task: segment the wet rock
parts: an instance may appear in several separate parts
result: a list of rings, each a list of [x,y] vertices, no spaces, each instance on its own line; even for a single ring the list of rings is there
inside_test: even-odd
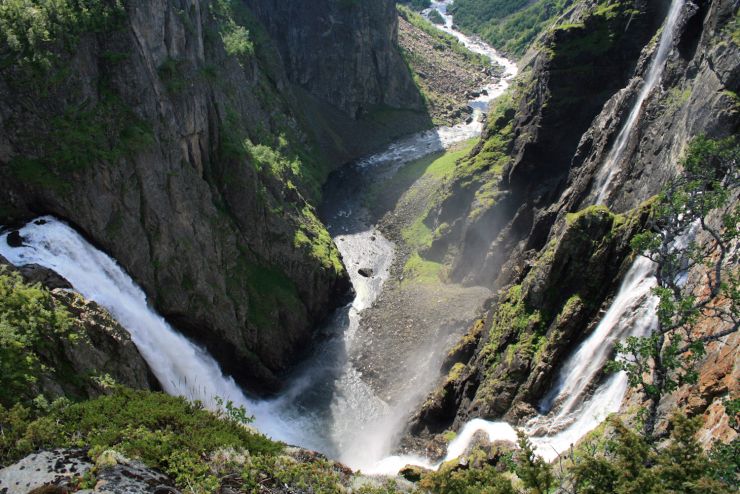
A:
[[[416,465],[407,465],[399,471],[399,475],[409,481],[413,482],[417,482],[421,479],[423,474],[428,470]]]
[[[7,244],[11,247],[15,248],[22,247],[24,239],[20,234],[18,230],[14,230],[8,234],[6,238]]]
[[[487,465],[494,466],[501,466],[502,471],[506,466],[501,465],[501,460],[510,453],[517,449],[517,445],[512,442],[503,440],[490,440],[488,434],[482,431],[478,431],[473,436],[470,443],[461,457],[465,459],[468,465],[473,468],[481,468]]]
[[[57,289],[71,289],[72,287],[71,283],[54,271],[45,267],[35,264],[29,264],[19,268],[19,271],[24,278],[29,283],[40,283],[50,290]]]
[[[364,277],[369,278],[373,276],[374,275],[374,271],[370,268],[360,268],[357,273]]]
[[[291,146],[320,149],[327,166],[337,166],[388,142],[393,136],[430,125],[423,103],[397,48],[397,12],[393,0],[347,3],[325,0],[318,2],[279,2],[259,0],[242,1],[272,46],[268,61],[259,52],[240,60],[227,54],[219,40],[212,44],[209,34],[219,28],[216,16],[208,14],[208,1],[167,1],[138,3],[123,13],[117,35],[101,44],[94,36],[85,36],[59,54],[72,77],[62,77],[42,99],[30,89],[27,106],[14,87],[2,84],[3,120],[18,117],[13,126],[0,129],[0,162],[7,163],[17,157],[33,155],[43,161],[54,157],[41,156],[55,137],[53,121],[86,103],[94,113],[110,109],[100,103],[100,65],[110,50],[131,55],[124,62],[108,66],[105,91],[116,95],[117,110],[131,116],[147,136],[116,161],[89,159],[84,173],[59,176],[60,188],[17,179],[6,166],[0,166],[0,211],[12,210],[17,217],[31,217],[38,208],[65,218],[120,263],[141,286],[161,314],[167,314],[178,329],[208,349],[229,375],[258,392],[279,389],[283,373],[312,340],[317,323],[343,302],[352,285],[343,267],[330,268],[306,249],[294,249],[293,238],[305,219],[300,212],[318,197],[304,188],[296,193],[284,180],[235,165],[219,153],[226,114],[243,137],[261,129],[290,128]],[[265,320],[255,321],[248,309],[254,302],[254,271],[263,269],[283,276],[292,288],[275,296]],[[373,119],[355,119],[375,107],[390,108],[402,114],[392,128]],[[176,79],[188,82],[177,91],[170,91],[156,68],[177,59]],[[269,99],[253,89],[267,79],[276,90]],[[339,133],[310,129],[304,115]],[[111,146],[126,147],[122,133],[113,132]],[[208,80],[197,77],[205,68],[218,73]],[[263,199],[279,207],[265,209]],[[300,100],[302,111],[292,109]],[[17,233],[8,239],[18,244]],[[225,86],[210,79],[229,82]]]

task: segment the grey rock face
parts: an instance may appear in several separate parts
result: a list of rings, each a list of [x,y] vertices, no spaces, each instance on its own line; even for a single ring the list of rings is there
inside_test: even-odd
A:
[[[326,102],[337,107],[355,119],[374,106],[423,110],[423,102],[407,70],[398,70],[404,63],[395,47],[397,43],[398,20],[394,1],[389,0],[361,1],[321,0],[308,2],[301,0],[289,0],[277,2],[273,0],[247,0],[277,42],[281,54],[286,63],[286,73],[289,79]]]
[[[548,388],[553,371],[600,318],[593,307],[606,307],[625,270],[618,265],[629,253],[629,235],[590,231],[582,238],[583,245],[596,240],[604,243],[593,255],[581,253],[569,260],[547,254],[554,241],[562,248],[571,228],[566,216],[592,204],[594,179],[633,105],[655,50],[654,35],[670,2],[652,3],[641,8],[657,9],[652,23],[631,24],[635,37],[617,42],[615,64],[621,64],[622,72],[608,94],[594,95],[577,79],[563,78],[553,70],[559,54],[544,56],[542,52],[528,56],[532,84],[524,86],[521,101],[511,119],[513,126],[512,159],[498,185],[501,196],[475,219],[450,227],[451,237],[439,239],[431,251],[440,258],[446,251],[455,256],[455,273],[460,279],[497,288],[521,284],[529,308],[542,308],[543,293],[567,294],[578,288],[593,296],[589,311],[576,304],[547,332],[549,345],[538,363],[516,354],[509,365],[488,365],[483,347],[491,345],[489,333],[498,307],[507,300],[502,296],[491,302],[482,339],[472,357],[464,356],[465,370],[457,381],[443,384],[454,398],[434,399],[442,394],[433,394],[418,414],[411,428],[416,432],[432,432],[459,425],[472,416],[521,420],[534,410],[530,409]],[[612,193],[607,197],[606,206],[620,214],[634,209],[658,192],[667,179],[680,171],[680,159],[691,139],[702,134],[717,139],[737,134],[740,123],[736,94],[740,86],[740,46],[729,36],[737,5],[730,0],[688,2],[681,16],[662,80],[643,103],[636,128],[619,163]],[[456,213],[466,214],[473,205],[473,193],[453,184],[449,197],[432,220],[445,221]],[[589,107],[590,121],[569,111],[557,111],[557,94],[567,94],[571,89],[588,100],[579,111]],[[598,262],[577,269],[587,276],[577,283],[563,273],[590,257]],[[580,2],[563,22],[580,21],[592,2]],[[505,340],[491,352],[502,356],[513,344]],[[560,302],[545,312],[556,314],[562,306]],[[642,40],[638,50],[629,45]],[[558,141],[553,136],[568,137]]]
[[[281,384],[276,375],[290,366],[312,337],[312,328],[346,297],[351,285],[340,261],[334,262],[335,250],[309,204],[318,197],[317,181],[334,165],[360,151],[362,146],[347,145],[353,122],[344,112],[361,104],[388,104],[416,110],[418,101],[393,74],[404,73],[393,44],[396,24],[387,22],[392,2],[363,2],[360,17],[333,4],[325,6],[352,41],[346,47],[341,36],[328,43],[323,42],[324,25],[316,20],[319,9],[311,4],[313,15],[300,16],[279,9],[267,18],[274,33],[294,30],[303,33],[300,61],[281,57],[280,40],[274,41],[257,20],[247,20],[254,51],[229,57],[221,40],[225,21],[213,12],[213,4],[204,0],[128,1],[120,29],[100,34],[83,34],[71,53],[58,53],[64,72],[54,68],[55,84],[43,90],[23,83],[23,71],[12,65],[0,73],[0,217],[16,224],[45,212],[66,220],[118,261],[143,288],[160,313],[191,338],[206,346],[228,372],[257,391],[275,390]],[[280,170],[279,157],[264,165],[245,148],[247,142],[262,143],[287,155]],[[90,149],[81,149],[60,119],[77,131],[81,122],[90,122],[98,140]],[[54,147],[61,142],[82,153],[75,165],[59,160]],[[319,61],[318,53],[332,61],[321,65],[321,77],[306,79],[302,74]],[[378,144],[369,124],[359,125],[369,138],[357,141]],[[315,91],[336,102],[336,109],[307,91]],[[302,168],[296,173],[287,164],[300,155]],[[285,68],[307,84],[305,89],[287,77]],[[132,145],[131,135],[139,135],[142,141]],[[372,79],[372,90],[360,91]]]
[[[88,459],[84,451],[78,450],[53,450],[32,454],[14,464],[0,470],[0,492],[7,494],[25,494],[37,488],[45,485],[68,486],[75,486],[77,478],[82,476],[94,466]]]

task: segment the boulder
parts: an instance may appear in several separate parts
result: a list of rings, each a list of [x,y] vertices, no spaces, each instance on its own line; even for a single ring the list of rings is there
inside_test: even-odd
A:
[[[357,273],[364,277],[369,278],[373,276],[374,275],[374,271],[370,268],[360,268]]]
[[[26,494],[35,490],[47,492],[55,492],[48,487],[55,486],[58,493],[69,487],[72,491],[78,480],[93,467],[84,450],[63,450],[59,449],[31,454],[19,461],[0,470],[0,491],[4,494]]]

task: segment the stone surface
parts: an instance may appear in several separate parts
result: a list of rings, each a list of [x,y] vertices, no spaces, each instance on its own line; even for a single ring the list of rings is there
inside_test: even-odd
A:
[[[103,452],[97,463],[96,478],[97,482],[92,492],[104,494],[179,494],[178,490],[171,486],[171,480],[166,476],[146,466],[140,462],[129,459],[113,451]]]
[[[505,418],[515,423],[526,418],[548,385],[554,371],[575,343],[594,327],[625,272],[629,232],[614,233],[599,215],[581,216],[575,227],[567,216],[593,203],[589,192],[595,176],[632,106],[657,44],[650,41],[658,30],[670,2],[635,2],[640,11],[624,31],[625,16],[612,16],[609,29],[618,29],[605,55],[595,50],[573,51],[585,37],[595,35],[596,22],[589,18],[590,1],[578,4],[560,21],[569,27],[546,34],[522,62],[525,79],[517,89],[514,112],[492,121],[481,145],[472,152],[478,156],[505,125],[513,125],[508,149],[513,156],[495,184],[496,198],[488,206],[477,199],[475,187],[486,185],[485,179],[467,176],[451,186],[442,207],[430,215],[432,229],[449,221],[446,235],[437,238],[427,255],[453,263],[453,278],[498,289],[520,284],[528,308],[557,319],[546,323],[547,346],[535,359],[519,350],[520,336],[533,330],[527,327],[516,330],[497,319],[497,309],[512,301],[504,289],[488,304],[483,335],[471,357],[457,360],[467,365],[452,376],[448,375],[421,408],[410,430],[431,436],[437,431],[458,428],[470,417]],[[668,179],[679,171],[678,162],[690,138],[703,134],[716,138],[737,134],[739,121],[735,95],[740,85],[740,47],[729,37],[736,7],[728,0],[689,2],[682,13],[662,82],[647,98],[619,169],[613,193],[607,199],[607,206],[620,213],[632,210],[654,195]],[[736,392],[728,383],[737,382],[737,349],[732,340],[710,345],[697,387],[682,389],[662,406],[666,411],[675,403],[691,414],[702,414],[708,419],[701,440],[731,439],[734,434],[720,410],[720,401]],[[589,296],[588,304],[563,305],[558,297],[571,295],[579,284]],[[720,329],[716,322],[701,323],[698,330],[707,335]],[[490,345],[494,326],[504,331],[499,344]],[[584,62],[598,68],[592,72],[578,70]],[[512,357],[491,363],[488,357],[508,355]],[[472,327],[470,341],[480,329]]]
[[[357,9],[344,9],[345,2],[322,2],[330,18],[313,15],[317,6],[306,2],[249,2],[265,25],[252,17],[250,30],[256,50],[239,58],[227,55],[218,32],[224,27],[205,0],[126,1],[122,28],[102,36],[82,34],[73,53],[60,53],[60,62],[67,70],[44,95],[21,83],[17,67],[4,67],[0,75],[0,220],[5,224],[19,224],[41,214],[52,214],[73,224],[81,233],[117,260],[142,287],[159,313],[180,330],[209,349],[225,370],[256,391],[274,391],[282,384],[278,375],[291,366],[311,339],[313,328],[335,307],[344,303],[350,287],[346,271],[330,258],[336,252],[328,239],[316,250],[309,243],[326,231],[312,216],[311,202],[318,198],[318,185],[305,178],[315,172],[319,175],[401,132],[430,125],[396,48],[395,9],[392,1],[362,2]],[[59,140],[58,117],[102,108],[115,103],[115,113],[128,125],[135,121],[147,136],[142,145],[80,166],[65,165],[46,156]],[[302,177],[264,167],[243,150],[247,139],[285,150],[276,137],[283,134],[290,152],[305,156]],[[26,179],[20,171],[27,159],[41,159],[44,179]],[[381,106],[393,112],[356,119],[359,106]],[[124,133],[103,118],[103,131],[114,145]],[[326,37],[327,28],[337,25],[333,35]],[[308,238],[301,248],[295,239]]]
[[[26,494],[35,489],[45,485],[70,486],[72,491],[81,477],[94,466],[88,459],[85,452],[80,450],[53,450],[32,454],[14,464],[0,470],[0,491],[4,494]]]

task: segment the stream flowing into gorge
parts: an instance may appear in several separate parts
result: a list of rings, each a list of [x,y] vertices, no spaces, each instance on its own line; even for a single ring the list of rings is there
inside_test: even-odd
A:
[[[505,77],[472,103],[476,117],[469,123],[422,132],[399,140],[383,150],[351,165],[331,179],[338,181],[330,189],[343,192],[328,194],[323,208],[325,221],[343,257],[356,292],[354,302],[336,312],[319,332],[322,337],[311,355],[292,372],[286,391],[272,400],[256,400],[246,396],[230,377],[223,374],[214,358],[180,334],[149,306],[144,293],[112,258],[95,248],[65,223],[48,216],[32,221],[20,230],[24,245],[13,249],[6,241],[7,233],[0,235],[0,253],[15,265],[36,263],[51,269],[67,279],[80,294],[106,308],[126,328],[166,392],[199,400],[215,408],[215,396],[246,406],[255,417],[255,427],[272,438],[323,453],[365,473],[394,474],[407,463],[436,468],[436,463],[424,458],[392,455],[409,413],[429,389],[420,389],[418,394],[400,403],[391,403],[376,393],[353,363],[351,353],[358,344],[358,331],[363,311],[373,305],[382,292],[394,258],[394,245],[377,229],[363,205],[359,189],[378,179],[378,175],[482,133],[482,118],[491,100],[502,94],[517,71],[515,64],[500,57],[493,49],[454,30],[445,2],[432,2],[447,20],[444,28],[472,50],[488,56],[505,67]],[[645,335],[655,324],[654,300],[649,295],[653,282],[653,267],[648,260],[638,259],[632,266],[612,304],[594,330],[561,367],[555,385],[539,404],[541,414],[524,426],[542,456],[550,460],[594,427],[609,414],[619,410],[627,385],[624,373],[602,377],[602,367],[610,355],[613,342],[628,335]],[[474,419],[467,424],[449,446],[446,460],[459,456],[480,429],[494,439],[516,440],[515,430],[510,424]],[[437,376],[437,370],[417,365],[413,372]],[[366,277],[359,274],[357,266],[372,270],[373,276]]]

